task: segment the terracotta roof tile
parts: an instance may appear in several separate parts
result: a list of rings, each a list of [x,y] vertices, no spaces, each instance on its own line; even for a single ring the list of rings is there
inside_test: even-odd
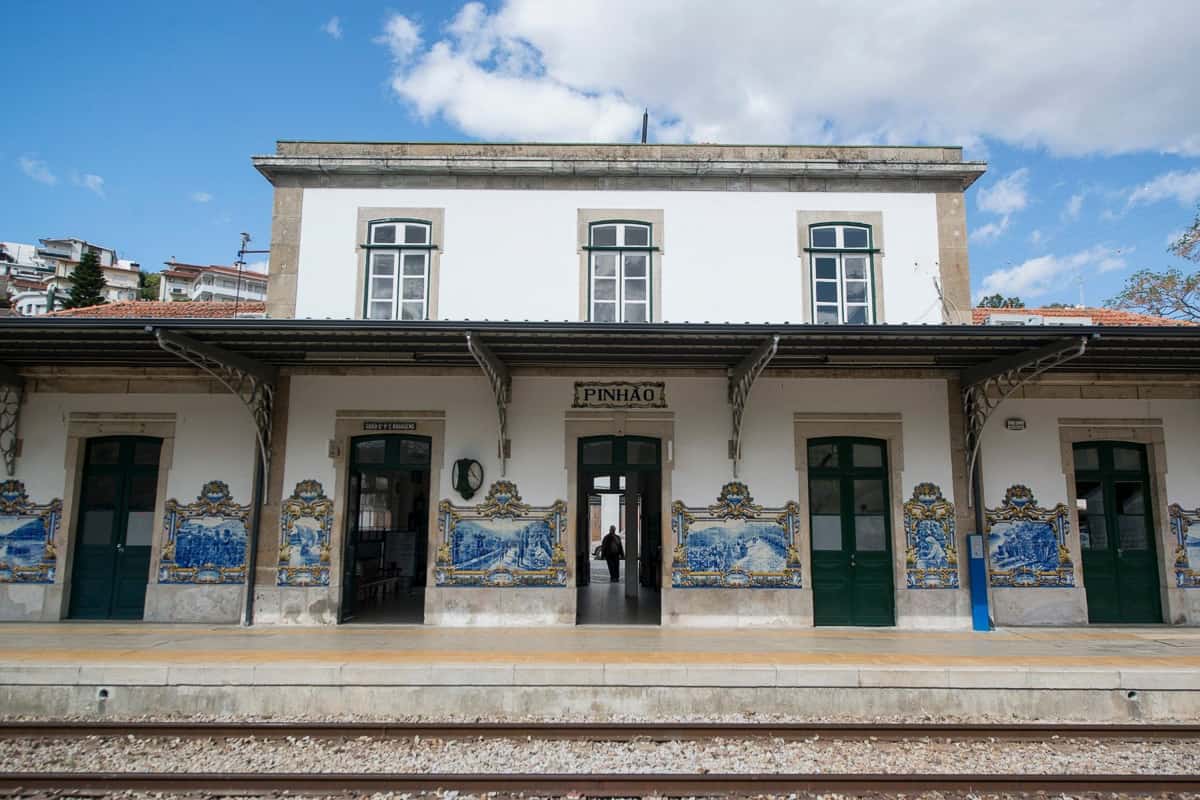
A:
[[[150,319],[179,319],[234,318],[236,309],[237,315],[265,313],[266,303],[259,301],[243,301],[237,304],[226,302],[143,301],[120,301],[91,307],[58,311],[47,314],[48,317]]]
[[[992,314],[1015,315],[1033,315],[1045,317],[1085,317],[1091,319],[1091,324],[1099,326],[1190,326],[1196,323],[1113,309],[1087,307],[1073,308],[977,308],[972,309],[973,324],[985,324]]]

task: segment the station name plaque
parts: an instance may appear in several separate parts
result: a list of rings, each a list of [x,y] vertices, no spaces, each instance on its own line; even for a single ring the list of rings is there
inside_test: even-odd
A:
[[[667,408],[664,382],[575,382],[573,408]]]

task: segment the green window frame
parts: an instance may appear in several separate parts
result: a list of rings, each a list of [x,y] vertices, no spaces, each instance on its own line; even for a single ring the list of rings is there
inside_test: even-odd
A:
[[[594,322],[640,323],[653,321],[653,254],[656,249],[653,245],[653,231],[651,223],[633,220],[605,220],[589,223],[588,250],[588,320]]]
[[[363,302],[363,318],[375,320],[426,320],[429,316],[431,269],[431,251],[437,248],[432,242],[432,224],[430,220],[398,218],[371,220],[367,226],[367,242],[361,245],[366,254],[366,275]]]
[[[810,260],[811,282],[811,318],[815,324],[875,324],[874,256],[879,251],[874,247],[873,226],[864,223],[846,222],[823,222],[810,225],[807,250]]]

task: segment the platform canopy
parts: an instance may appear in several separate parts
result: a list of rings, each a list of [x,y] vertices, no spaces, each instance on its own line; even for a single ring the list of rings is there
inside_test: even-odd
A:
[[[570,322],[275,320],[258,319],[174,320],[27,318],[0,318],[0,366],[16,369],[43,367],[179,367],[180,359],[160,347],[154,332],[166,331],[273,368],[429,365],[476,367],[478,362],[467,346],[469,333],[509,368],[569,368],[573,367],[734,369],[772,337],[779,337],[770,369],[860,369],[867,372],[898,368],[965,370],[1033,351],[1070,338],[1090,337],[1086,352],[1055,371],[1200,373],[1200,327],[992,326],[843,326],[683,323],[618,324]]]

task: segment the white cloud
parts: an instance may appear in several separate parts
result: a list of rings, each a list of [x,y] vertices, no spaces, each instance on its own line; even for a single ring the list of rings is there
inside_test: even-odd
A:
[[[581,91],[548,76],[541,68],[538,54],[527,42],[508,36],[495,18],[479,4],[469,2],[446,28],[447,37],[438,41],[412,60],[422,45],[417,26],[401,15],[392,16],[381,39],[391,50],[397,66],[391,88],[425,119],[439,115],[468,134],[495,139],[520,139],[574,141],[629,141],[640,122],[641,109],[617,93]]]
[[[404,16],[397,14],[390,17],[385,24],[384,32],[373,40],[375,43],[387,45],[392,54],[393,60],[399,64],[405,63],[416,51],[421,44],[420,27]]]
[[[976,228],[970,234],[969,239],[972,241],[982,242],[995,240],[1008,229],[1009,221],[1009,216],[1004,216],[1000,220],[991,222]]]
[[[191,200],[197,203],[208,203],[213,199],[213,195],[210,193],[202,191],[198,191],[190,194],[189,196]]]
[[[30,178],[41,183],[52,186],[56,184],[58,179],[50,170],[46,162],[36,159],[31,156],[26,155],[20,157],[17,162],[22,172]]]
[[[1035,229],[1029,236],[1029,243],[1035,247],[1039,247],[1045,244],[1047,237],[1041,229]]]
[[[253,261],[247,262],[244,266],[244,270],[246,271],[264,274],[267,274],[269,270],[269,261],[264,259],[265,260]]]
[[[392,86],[425,117],[440,115],[468,135],[514,138],[580,138],[630,140],[643,104],[650,107],[657,141],[782,142],[977,143],[985,137],[1024,147],[1044,147],[1056,154],[1164,151],[1200,155],[1200,104],[1194,103],[1194,75],[1200,73],[1200,50],[1193,41],[1200,22],[1200,4],[1169,0],[1097,5],[1089,0],[1013,0],[1007,3],[946,3],[939,0],[839,0],[751,5],[732,14],[728,2],[693,0],[685,4],[636,0],[503,0],[495,10],[470,2],[444,30],[423,42],[409,18],[393,15],[383,38],[400,62]],[[1131,42],[1154,42],[1153,47],[1130,47]]]
[[[1000,215],[1000,219],[986,224],[972,231],[969,238],[974,241],[986,241],[995,240],[1007,230],[1012,214],[1025,208],[1028,203],[1028,185],[1029,169],[1019,168],[1010,174],[979,190],[976,196],[976,202],[979,209],[988,213]]]
[[[979,189],[976,198],[977,206],[984,211],[1007,216],[1026,207],[1028,203],[1028,195],[1027,191],[1029,172],[1028,168],[1020,168],[989,186]]]
[[[1061,216],[1064,221],[1074,221],[1078,219],[1081,213],[1084,200],[1084,195],[1082,192],[1071,195],[1064,208]]]
[[[72,176],[72,182],[76,185],[91,191],[101,198],[105,198],[104,185],[104,179],[98,175],[87,173],[82,174],[74,173]]]
[[[341,40],[343,37],[343,32],[339,16],[332,16],[321,28],[321,30],[335,40]]]
[[[1127,200],[1126,209],[1139,205],[1150,204],[1173,198],[1182,205],[1190,205],[1200,199],[1200,168],[1189,172],[1171,171],[1158,176],[1133,190]]]
[[[996,293],[1025,298],[1038,297],[1074,281],[1078,275],[1089,272],[1104,273],[1125,268],[1127,264],[1125,257],[1132,249],[1116,249],[1101,245],[1066,256],[1047,255],[1035,257],[1020,264],[994,271],[984,277],[977,298]]]

